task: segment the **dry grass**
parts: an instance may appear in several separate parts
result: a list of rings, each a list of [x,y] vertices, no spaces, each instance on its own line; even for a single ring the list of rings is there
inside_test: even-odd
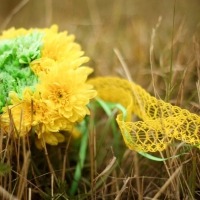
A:
[[[1,5],[0,12],[0,25],[1,30],[11,27],[44,27],[56,22],[62,30],[66,30],[76,35],[77,41],[82,45],[83,49],[91,59],[89,65],[95,69],[94,76],[102,76],[109,75],[120,76],[132,79],[157,97],[165,100],[199,114],[200,91],[199,87],[200,73],[200,59],[199,38],[200,34],[199,23],[200,15],[198,9],[200,5],[198,0],[189,3],[185,0],[169,1],[150,1],[128,0],[123,1],[117,0],[103,1],[89,0],[57,1],[47,0],[43,1],[37,0],[10,0],[6,1],[0,0]],[[153,161],[142,156],[137,153],[126,148],[119,130],[113,133],[111,127],[115,114],[115,110],[108,118],[101,109],[93,109],[88,124],[89,134],[87,146],[87,154],[77,189],[72,196],[71,189],[76,166],[79,160],[79,141],[73,142],[69,138],[68,142],[56,147],[47,146],[43,151],[36,150],[32,137],[17,139],[12,138],[12,124],[7,135],[3,135],[4,131],[1,127],[0,144],[0,162],[12,166],[12,170],[0,176],[0,199],[29,200],[46,199],[50,200],[65,199],[117,199],[140,199],[176,199],[200,199],[200,175],[199,166],[200,158],[198,149],[192,148],[179,157],[169,159],[162,162]],[[164,151],[152,154],[162,158],[174,156],[187,148],[184,143],[175,144]]]

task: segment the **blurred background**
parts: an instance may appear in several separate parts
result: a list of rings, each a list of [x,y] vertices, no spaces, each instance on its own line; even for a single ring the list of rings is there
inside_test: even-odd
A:
[[[173,64],[172,86],[174,86],[174,94],[173,98],[176,98],[181,84],[186,82],[184,95],[196,97],[191,91],[196,90],[197,75],[197,59],[196,55],[195,44],[199,44],[200,6],[200,0],[195,0],[191,1],[183,0],[166,1],[154,0],[111,0],[107,1],[103,0],[30,0],[0,0],[0,27],[1,31],[9,28],[13,26],[17,28],[23,27],[27,28],[34,27],[47,27],[53,24],[58,24],[60,31],[66,30],[71,34],[75,34],[77,43],[80,43],[86,55],[92,58],[88,64],[95,69],[94,76],[105,76],[109,75],[120,76],[125,76],[119,59],[114,50],[118,50],[123,58],[134,81],[146,88],[149,92],[153,92],[152,83],[152,74],[153,74],[157,92],[164,98],[167,90],[167,79],[171,64]],[[152,68],[150,68],[150,46],[153,46],[152,55]],[[152,40],[152,29],[155,28],[155,34]],[[173,51],[172,48],[172,37],[173,39]]]

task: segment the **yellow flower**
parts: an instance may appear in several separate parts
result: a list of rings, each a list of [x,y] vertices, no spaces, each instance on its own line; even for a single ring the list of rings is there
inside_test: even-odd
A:
[[[75,123],[71,122],[65,118],[64,117],[60,117],[54,120],[53,124],[50,124],[48,125],[49,127],[54,126],[58,126],[59,128],[59,130],[64,131],[72,131],[75,125]],[[49,130],[51,130],[50,127]]]
[[[65,138],[61,133],[57,132],[53,132],[49,131],[45,125],[43,124],[42,124],[37,127],[36,132],[38,137],[36,138],[35,143],[37,147],[37,148],[41,149],[45,146],[44,145],[43,141],[48,144],[53,145],[51,146],[59,145],[57,144],[65,141]]]
[[[58,32],[58,25],[54,25],[56,24],[53,25],[49,28],[41,28],[43,29],[39,28],[33,30],[36,30],[43,33],[48,34],[52,33],[57,34]]]
[[[26,88],[23,92],[23,100],[21,100],[15,92],[11,91],[9,95],[11,99],[12,103],[12,105],[3,108],[3,113],[1,119],[2,117],[2,121],[5,125],[6,123],[8,128],[9,124],[13,124],[15,128],[16,131],[14,131],[16,137],[25,135],[26,134],[30,131],[31,127],[32,120],[33,116],[33,110],[31,98],[32,94],[31,90],[28,88]]]
[[[55,132],[59,130],[61,128],[58,126],[52,125],[56,119],[60,118],[59,114],[53,108],[49,108],[47,104],[42,100],[40,95],[38,91],[36,91],[33,95],[32,97],[33,101],[33,109],[34,107],[33,120],[32,125],[35,126],[42,123],[48,126],[49,127],[49,131],[53,131]]]
[[[56,61],[60,62],[67,59],[74,60],[82,56],[84,53],[81,49],[80,45],[74,42],[75,37],[73,35],[69,35],[68,37],[66,30],[65,32],[57,33],[56,34],[51,32],[45,35],[43,39],[44,41],[44,46],[42,50],[42,57],[45,58],[49,58]]]
[[[4,129],[9,130],[9,125],[14,122],[15,131],[14,132],[16,137],[24,136],[30,131],[31,127],[36,126],[36,133],[37,135],[36,140],[36,144],[39,148],[42,143],[42,137],[44,137],[44,141],[49,144],[53,145],[57,145],[59,141],[60,142],[64,142],[65,138],[59,131],[61,130],[65,130],[69,131],[73,129],[74,123],[70,122],[64,118],[59,116],[58,112],[53,109],[48,108],[46,104],[41,100],[38,92],[34,93],[29,88],[25,88],[23,92],[23,100],[21,100],[15,92],[10,92],[9,96],[10,96],[12,103],[9,107],[10,113],[7,108],[3,108],[4,113],[1,117],[1,124],[3,125]]]
[[[12,39],[23,35],[27,35],[29,33],[33,31],[31,30],[29,31],[23,28],[17,29],[16,29],[13,27],[5,31],[3,31],[1,37],[0,35],[0,40],[7,39]]]
[[[41,29],[43,30],[38,29],[38,31],[42,31],[46,33],[43,39],[44,43],[41,54],[41,58],[34,61],[30,64],[31,67],[33,71],[37,74],[39,74],[39,72],[44,71],[47,73],[52,66],[54,66],[55,62],[58,63],[65,61],[69,61],[73,62],[73,66],[77,68],[84,63],[89,61],[89,57],[82,57],[84,53],[85,52],[81,51],[81,46],[78,44],[74,42],[75,37],[72,35],[68,35],[66,31],[65,32],[57,33],[57,31],[58,27],[54,25],[51,28],[52,31],[48,31],[48,29]]]
[[[40,74],[41,83],[36,86],[41,95],[42,100],[47,104],[49,108],[55,108],[59,114],[67,119],[71,122],[75,122],[80,121],[84,118],[86,114],[90,114],[90,113],[86,105],[88,104],[90,99],[94,98],[96,94],[96,90],[92,90],[92,85],[86,84],[85,82],[88,76],[93,70],[88,67],[80,67],[76,69],[73,69],[73,65],[69,65],[72,64],[67,62],[63,62],[56,67],[51,68],[48,74],[44,73]]]
[[[22,28],[16,29],[13,27],[7,30],[3,31],[0,37],[0,40],[9,39],[13,39],[20,36],[29,34],[36,30],[43,33],[48,34],[53,34],[51,33],[57,34],[58,30],[58,26],[57,25],[53,25],[49,28],[39,29],[31,28],[27,30],[28,29]]]
[[[33,70],[35,74],[39,75],[42,71],[46,73],[50,73],[49,72],[51,68],[56,66],[56,62],[54,60],[47,58],[40,58],[42,59],[38,59],[31,62],[30,65],[31,69]]]

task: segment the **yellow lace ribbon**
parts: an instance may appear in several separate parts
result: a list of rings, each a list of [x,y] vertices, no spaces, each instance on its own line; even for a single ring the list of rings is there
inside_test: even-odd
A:
[[[177,106],[173,106],[169,103],[157,99],[153,97],[142,88],[138,85],[134,83],[121,78],[109,77],[100,77],[98,78],[90,79],[88,83],[92,84],[98,93],[98,97],[105,101],[117,103],[123,105],[126,109],[127,114],[126,117],[122,113],[118,114],[116,119],[123,136],[125,142],[128,148],[132,150],[147,152],[163,151],[166,148],[173,138],[175,138],[191,145],[194,145],[200,147],[198,144],[200,145],[200,118],[199,116]],[[142,121],[132,122],[132,115],[133,113],[137,115]]]

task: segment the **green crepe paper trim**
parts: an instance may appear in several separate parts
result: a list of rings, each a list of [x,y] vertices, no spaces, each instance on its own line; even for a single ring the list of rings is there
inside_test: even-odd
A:
[[[122,105],[118,103],[114,103],[106,102],[101,99],[97,97],[98,98],[95,98],[100,105],[104,110],[108,116],[111,115],[112,111],[113,108],[117,108],[121,110],[123,114],[124,119],[123,119],[125,122],[126,114],[126,110]],[[139,151],[138,153],[144,157],[145,157],[151,160],[160,162],[175,158],[177,158],[184,154],[188,151],[194,147],[199,145],[199,144],[194,146],[190,146],[184,150],[179,154],[172,156],[173,157],[161,158],[153,156],[152,155],[145,152],[143,152]]]
[[[126,115],[126,110],[121,104],[117,103],[106,102],[101,99],[97,97],[94,99],[96,99],[99,105],[103,108],[107,115],[107,116],[112,118],[112,110],[116,108],[117,108],[122,111],[123,115],[123,119],[125,122],[126,117],[127,113]],[[114,119],[113,118],[110,122],[111,127],[112,129],[114,140],[114,144],[115,148],[116,156],[119,156],[120,154],[120,139],[117,131],[117,127],[116,123]],[[99,147],[100,146],[101,147],[103,142],[101,139]],[[98,148],[97,155],[98,155],[100,148]]]
[[[23,90],[27,87],[34,91],[36,83],[38,83],[38,78],[31,69],[29,65],[32,61],[41,57],[41,51],[43,44],[42,39],[45,33],[41,33],[34,31],[33,33],[21,36],[13,39],[7,40],[1,40],[0,43],[0,113],[2,113],[2,108],[6,106],[6,103],[10,104],[9,93],[11,91],[16,91],[21,99]]]

